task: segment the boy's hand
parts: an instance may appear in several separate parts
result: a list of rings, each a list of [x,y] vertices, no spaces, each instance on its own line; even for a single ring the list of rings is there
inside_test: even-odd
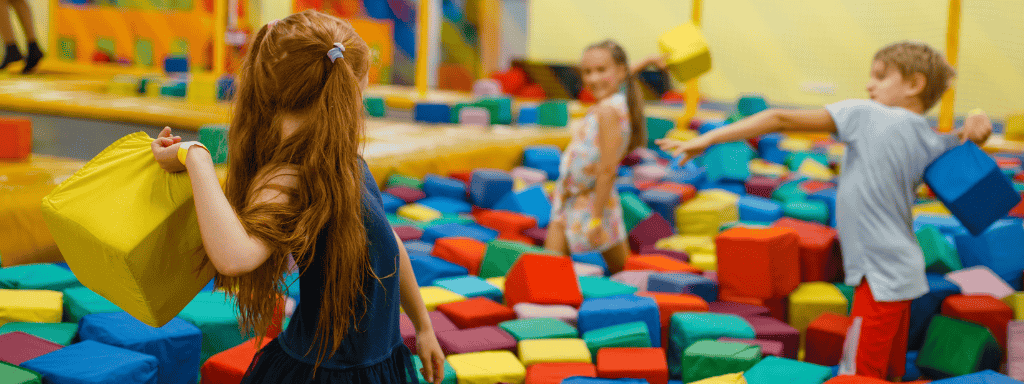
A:
[[[685,141],[664,138],[656,140],[655,143],[663,150],[672,154],[673,158],[683,155],[680,159],[679,164],[681,165],[701,154],[711,145],[704,137],[698,137],[694,139]]]
[[[427,382],[435,384],[440,384],[444,378],[444,365],[445,359],[442,351],[432,329],[418,332],[416,336],[417,352],[422,364],[421,373]]]
[[[180,172],[186,170],[185,165],[180,162],[177,157],[177,153],[181,141],[181,137],[171,135],[171,127],[165,127],[160,133],[157,138],[153,141],[151,146],[154,157],[161,168],[171,173]]]
[[[992,128],[991,119],[982,111],[977,109],[972,111],[967,118],[963,127],[959,133],[960,134],[961,144],[969,140],[980,146],[991,136]]]

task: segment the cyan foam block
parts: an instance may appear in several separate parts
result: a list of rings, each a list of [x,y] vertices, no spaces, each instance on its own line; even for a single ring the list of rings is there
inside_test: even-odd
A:
[[[468,271],[466,268],[439,258],[426,254],[409,252],[409,258],[415,274],[418,285],[424,287],[434,285],[435,281],[441,279],[468,275]]]
[[[398,198],[393,195],[386,192],[381,192],[382,204],[386,212],[393,213],[397,213],[397,210],[402,206],[406,204],[403,200]]]
[[[715,145],[707,149],[702,157],[703,165],[707,172],[707,177],[709,181],[716,182],[720,180],[737,181],[745,181],[750,175],[748,164],[754,157],[755,153],[746,142],[737,141],[725,143]]]
[[[753,195],[742,195],[738,201],[739,219],[745,221],[773,222],[781,218],[783,214],[782,206],[773,200]]]
[[[946,152],[925,169],[924,179],[939,199],[962,224],[975,236],[982,234],[992,223],[1003,217],[1021,201],[1021,197],[1014,189],[1009,179],[1002,173],[994,160],[972,142],[969,141]]]
[[[202,340],[202,332],[197,327],[177,317],[158,329],[137,320],[126,312],[119,313],[103,313],[87,315],[80,322],[78,335],[83,340],[90,340],[152,356],[158,360],[157,382],[181,384],[188,383],[199,374],[200,362],[200,347]]]
[[[493,230],[475,225],[466,225],[455,223],[448,223],[425,228],[420,240],[426,243],[433,244],[438,238],[451,237],[469,237],[485,243],[490,241],[497,237],[498,232]]]
[[[666,220],[670,223],[675,223],[675,212],[677,207],[681,202],[681,196],[672,192],[657,190],[648,190],[641,193],[640,197],[643,202],[650,206],[653,211],[658,213]]]
[[[430,123],[450,123],[451,107],[445,104],[433,103],[420,103],[415,106],[414,113],[414,118],[416,121]]]
[[[538,227],[543,228],[547,227],[550,218],[551,204],[544,192],[543,188],[539,184],[521,191],[507,194],[494,206],[494,209],[506,210],[521,213],[532,216],[537,219]]]
[[[927,330],[931,320],[934,316],[940,313],[942,303],[946,297],[956,294],[960,294],[960,288],[951,282],[945,279],[942,274],[927,273],[926,277],[929,288],[929,292],[923,296],[912,301],[909,327],[908,350],[918,350],[924,342],[926,329]]]
[[[492,208],[503,197],[513,191],[513,180],[510,174],[504,171],[492,169],[477,169],[472,172],[470,186],[470,196],[473,204],[482,208]]]
[[[757,95],[748,95],[740,98],[737,104],[737,112],[742,116],[747,117],[768,109],[767,103],[763,96]]]
[[[708,302],[712,302],[717,301],[719,290],[717,284],[704,276],[687,273],[660,273],[658,274],[651,274],[648,278],[648,283],[647,290],[653,292],[683,293],[696,295]]]
[[[500,289],[488,283],[484,280],[477,276],[467,276],[456,277],[439,279],[434,281],[434,285],[444,288],[467,298],[480,297],[485,297],[498,303],[502,302],[503,295]]]
[[[591,299],[585,300],[579,310],[577,324],[581,334],[591,330],[637,321],[642,321],[646,323],[650,332],[652,347],[661,347],[661,330],[659,310],[656,302],[653,298],[630,295],[617,296]]]
[[[825,366],[772,356],[767,356],[743,375],[749,384],[774,384],[778,383],[799,384],[821,384],[832,376],[831,368]]]
[[[530,146],[525,149],[523,153],[523,166],[538,169],[545,171],[548,175],[549,180],[557,180],[559,176],[559,169],[561,152],[558,147],[551,145],[538,145],[536,146]]]
[[[443,214],[448,214],[469,213],[473,210],[471,204],[463,200],[440,196],[424,198],[416,203],[435,209]]]
[[[957,250],[964,268],[968,268],[980,265],[988,267],[1017,291],[1022,290],[1022,277],[1024,277],[1024,249],[1021,245],[1024,238],[1024,227],[1018,219],[1004,219],[996,222],[978,237],[965,234],[955,236]]]
[[[464,182],[456,179],[438,176],[439,175],[427,174],[423,181],[423,192],[429,197],[446,197],[459,200],[465,200],[466,196],[467,188]]]

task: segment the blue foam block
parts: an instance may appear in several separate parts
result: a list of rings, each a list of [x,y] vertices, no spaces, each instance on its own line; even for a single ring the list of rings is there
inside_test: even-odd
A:
[[[942,234],[956,236],[954,235],[968,234],[967,230],[959,221],[952,217],[922,214],[914,218],[913,223],[913,228],[915,232],[919,230],[926,225],[930,225],[939,229]]]
[[[824,203],[828,208],[830,226],[835,227],[836,225],[835,207],[836,195],[836,188],[827,188],[808,195],[807,199],[813,201],[818,201]]]
[[[441,287],[468,298],[477,297],[485,297],[499,303],[503,302],[503,295],[501,290],[477,276],[467,276],[439,279],[434,281],[434,285]]]
[[[233,98],[236,90],[234,77],[229,75],[224,75],[218,79],[217,84],[217,99],[220,101],[231,101]]]
[[[547,227],[550,218],[551,204],[540,185],[536,185],[518,192],[507,194],[493,207],[494,209],[505,210],[521,213],[532,216],[537,219],[538,227],[543,228]]]
[[[533,125],[538,124],[539,120],[539,111],[537,106],[524,106],[519,109],[518,114],[518,119],[517,124],[522,125]]]
[[[986,231],[979,236],[972,236],[968,234],[955,235],[957,250],[964,268],[982,265],[988,267],[1017,291],[1022,290],[1022,272],[1024,272],[1024,246],[1024,227],[1018,219],[1004,219],[996,222]]]
[[[429,254],[432,252],[433,245],[419,240],[415,240],[411,241],[403,242],[408,252],[419,252]]]
[[[918,351],[908,351],[906,358],[905,373],[902,379],[905,383],[906,382],[917,380],[921,376],[921,372],[919,367],[917,366],[916,361],[918,355]]]
[[[470,196],[473,204],[480,207],[490,209],[503,197],[507,194],[513,192],[513,180],[510,174],[504,171],[489,169],[477,169],[472,172],[470,186]]]
[[[995,221],[1006,216],[1009,211],[1021,201],[1021,197],[1014,189],[1011,182],[1001,171],[993,159],[969,140],[964,144],[947,151],[926,168],[924,178],[935,194],[960,222],[975,236],[979,235]]]
[[[164,69],[166,73],[185,73],[189,72],[189,62],[187,56],[168,56],[164,61]]]
[[[19,366],[41,374],[50,383],[92,384],[127,383],[157,384],[158,360],[152,356],[90,340],[86,340],[24,362]]]
[[[746,186],[744,182],[736,181],[721,180],[717,182],[711,182],[705,183],[698,187],[696,187],[700,190],[715,189],[720,189],[728,191],[736,194],[741,196],[746,193]]]
[[[961,293],[959,287],[947,280],[940,274],[929,273],[926,275],[929,288],[929,292],[923,296],[912,301],[909,327],[908,350],[918,350],[923,345],[926,331],[932,318],[940,312],[942,302],[948,296]]]
[[[616,181],[615,187],[617,192],[621,194],[627,192],[631,193],[635,195],[639,195],[640,191],[635,185],[632,181],[630,177],[619,177]]]
[[[80,322],[78,334],[81,340],[90,340],[156,357],[158,364],[157,383],[180,384],[194,382],[200,367],[199,361],[202,336],[200,329],[181,319],[175,318],[163,326],[158,328],[146,325],[125,312],[117,313],[102,313],[86,315]]]
[[[423,190],[427,197],[446,197],[466,201],[467,188],[465,183],[459,180],[454,179],[431,174],[427,174],[423,181]]]
[[[650,206],[652,210],[658,213],[670,223],[675,223],[675,213],[677,206],[681,203],[681,198],[678,194],[666,191],[654,190],[648,190],[641,193],[640,197],[643,202]]]
[[[617,170],[617,177],[622,178],[620,177],[631,178],[633,173],[632,168],[623,166],[620,166]]]
[[[437,196],[421,199],[417,203],[434,209],[444,214],[470,213],[472,210],[472,206],[467,202],[463,200],[455,199],[449,197]]]
[[[779,219],[783,216],[782,206],[773,200],[753,195],[742,195],[738,201],[739,219],[745,221],[773,222]]]
[[[613,379],[578,376],[572,376],[562,380],[560,384],[650,384],[648,380],[644,379],[625,378]],[[593,359],[597,359],[595,355]]]
[[[498,232],[493,230],[476,225],[467,225],[455,223],[446,223],[425,228],[420,239],[423,243],[433,244],[438,238],[453,237],[465,237],[472,238],[485,243],[490,241],[497,237]]]
[[[431,256],[427,254],[409,252],[409,258],[415,274],[418,285],[422,287],[433,285],[435,281],[441,279],[468,275],[468,270],[464,267],[458,265],[436,257]]]
[[[779,148],[779,144],[785,139],[785,135],[778,133],[772,133],[761,136],[758,142],[758,156],[767,161],[777,164],[783,164],[789,153]]]
[[[701,135],[715,129],[723,127],[728,124],[724,121],[709,121],[701,124],[698,130]]]
[[[559,176],[559,169],[561,152],[558,147],[551,145],[539,145],[535,146],[530,146],[525,149],[523,153],[523,166],[539,169],[547,172],[549,180],[557,180]]]
[[[933,381],[932,384],[1018,384],[1022,382],[997,372],[990,370],[986,370],[979,372],[941,380]]]
[[[588,252],[571,255],[574,262],[585,263],[600,266],[605,272],[606,275],[608,271],[607,264],[603,256],[600,252],[596,251]]]
[[[414,113],[414,120],[421,122],[432,123],[449,123],[451,119],[451,107],[445,104],[433,103],[420,103],[415,106]]]
[[[621,295],[609,297],[590,299],[584,301],[580,308],[577,321],[580,334],[596,329],[637,321],[644,321],[648,327],[653,347],[661,347],[661,330],[659,310],[654,298],[629,295]]]
[[[386,212],[391,213],[396,213],[398,209],[402,206],[406,204],[403,200],[396,197],[386,192],[381,192],[382,205]]]
[[[687,273],[659,273],[657,274],[651,274],[648,278],[648,285],[647,290],[653,292],[684,293],[699,296],[709,303],[717,301],[719,292],[718,285],[709,279],[699,275]]]
[[[670,170],[666,176],[665,180],[671,182],[691,185],[698,189],[704,186],[707,182],[707,175],[706,170],[702,167],[694,167],[685,168],[678,170]]]

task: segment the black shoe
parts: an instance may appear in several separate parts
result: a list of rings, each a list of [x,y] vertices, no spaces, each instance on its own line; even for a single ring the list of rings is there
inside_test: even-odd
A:
[[[19,61],[25,57],[21,53],[16,44],[6,44],[6,50],[3,61],[0,64],[0,70],[4,69],[11,63]]]
[[[28,55],[25,61],[26,61],[25,66],[22,72],[24,74],[28,74],[32,72],[39,63],[44,56],[43,52],[39,48],[36,42],[31,42],[28,47]]]

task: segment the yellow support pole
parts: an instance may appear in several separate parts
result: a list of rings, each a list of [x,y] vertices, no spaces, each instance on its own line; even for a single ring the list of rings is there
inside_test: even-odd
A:
[[[226,38],[227,28],[226,26],[228,13],[227,4],[227,0],[215,0],[214,5],[214,16],[215,20],[214,27],[214,34],[213,71],[213,75],[218,77],[225,72],[226,50]]]
[[[491,73],[497,71],[501,48],[501,23],[500,0],[481,0],[479,10],[480,16],[479,20],[480,30],[480,47],[481,61],[480,59],[479,77],[485,78]]]
[[[960,21],[961,23],[961,0],[950,0],[946,42],[947,60],[955,70],[958,64]],[[954,81],[942,96],[938,125],[939,132],[950,132],[953,128],[954,113],[956,86]]]
[[[690,80],[686,83],[685,96],[685,109],[683,121],[689,123],[696,114],[700,102],[699,81],[699,77]],[[693,0],[692,21],[699,29],[701,25],[702,0]]]
[[[56,25],[58,21],[57,16],[57,8],[59,5],[59,0],[51,0],[49,3],[49,9],[48,13],[49,19],[48,26],[47,41],[50,51],[50,55],[54,55],[53,57],[57,57],[59,54],[58,46],[57,29]],[[56,59],[51,58],[52,61]]]
[[[428,88],[428,54],[429,50],[428,45],[430,28],[429,23],[430,5],[433,0],[418,0],[419,4],[417,17],[418,31],[416,53],[416,75],[415,79],[416,87],[420,98],[425,98]]]

